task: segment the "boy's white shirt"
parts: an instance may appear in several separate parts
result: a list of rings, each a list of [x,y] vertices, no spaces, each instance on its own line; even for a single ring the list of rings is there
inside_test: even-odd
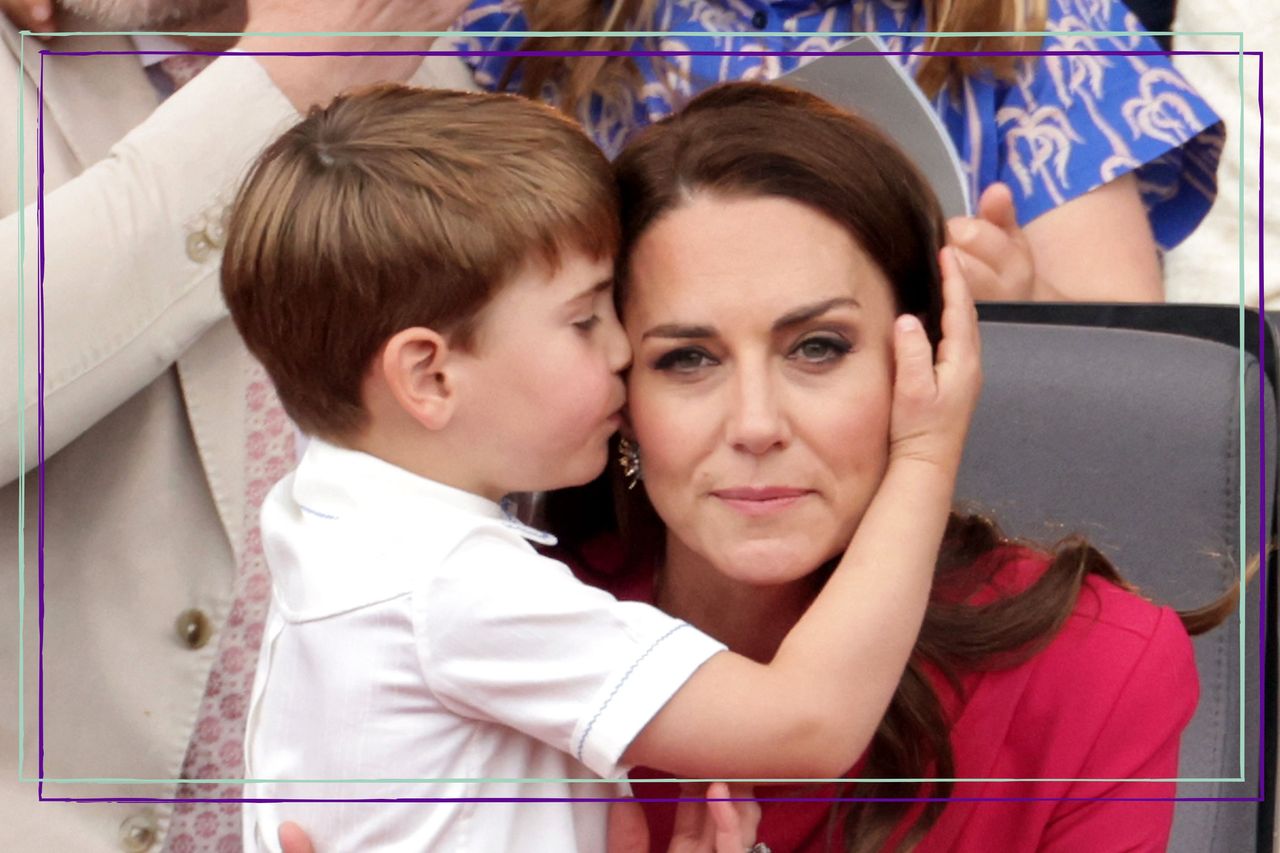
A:
[[[431,481],[365,454],[312,440],[298,469],[270,491],[262,511],[263,544],[273,579],[273,597],[248,716],[245,777],[252,779],[362,779],[545,780],[537,782],[264,782],[247,785],[245,797],[309,799],[510,797],[581,798],[625,795],[625,783],[563,781],[625,775],[618,763],[627,745],[702,663],[725,646],[649,605],[622,601],[578,581],[565,565],[537,554],[525,539],[538,535],[511,519],[493,501]],[[393,805],[325,802],[245,805],[246,849],[276,849],[275,829],[282,820],[297,820],[323,850],[603,851],[607,807],[588,803],[445,803]]]

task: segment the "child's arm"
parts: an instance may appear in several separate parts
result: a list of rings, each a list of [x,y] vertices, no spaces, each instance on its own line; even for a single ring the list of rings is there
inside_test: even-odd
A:
[[[951,249],[942,251],[945,307],[936,366],[919,321],[900,319],[894,331],[896,369],[889,464],[883,480],[840,563],[817,598],[785,638],[772,662],[764,665],[735,654],[718,653],[697,670],[635,738],[622,756],[625,764],[644,764],[693,778],[840,777],[852,766],[868,745],[899,682],[922,622],[968,424],[982,383],[976,311]]]

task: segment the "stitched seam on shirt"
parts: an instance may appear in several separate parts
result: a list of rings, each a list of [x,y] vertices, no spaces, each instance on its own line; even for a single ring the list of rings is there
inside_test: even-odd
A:
[[[683,628],[689,627],[687,623],[681,622],[653,642],[628,669],[591,719],[580,738],[575,750],[575,757],[584,763],[582,755],[586,740],[595,723],[608,707],[613,699],[625,684],[635,670],[654,649],[673,634]]]

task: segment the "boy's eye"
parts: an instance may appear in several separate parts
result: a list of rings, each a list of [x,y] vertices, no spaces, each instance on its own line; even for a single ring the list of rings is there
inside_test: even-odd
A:
[[[601,321],[598,315],[593,315],[588,318],[574,322],[573,326],[584,332],[590,331]]]
[[[852,345],[848,341],[841,338],[826,336],[814,336],[801,341],[792,349],[791,357],[800,359],[811,364],[821,364],[838,360],[849,353],[852,349]]]
[[[673,350],[659,357],[654,364],[654,370],[679,373],[691,373],[701,368],[716,364],[715,359],[702,348],[686,347]]]

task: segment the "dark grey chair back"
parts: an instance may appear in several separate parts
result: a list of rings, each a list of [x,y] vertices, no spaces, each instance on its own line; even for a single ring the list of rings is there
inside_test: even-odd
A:
[[[957,499],[994,516],[1007,533],[1049,544],[1071,533],[1083,533],[1152,598],[1180,608],[1192,608],[1211,601],[1240,577],[1242,566],[1262,552],[1262,531],[1273,532],[1276,466],[1276,382],[1260,372],[1260,353],[1274,366],[1274,336],[1258,331],[1258,314],[1247,312],[1248,339],[1242,354],[1238,339],[1238,308],[1211,306],[1123,306],[987,305],[982,308],[986,383],[959,479]],[[1265,697],[1268,715],[1274,717],[1274,694],[1260,688],[1260,605],[1265,591],[1258,579],[1244,595],[1244,629],[1238,617],[1194,641],[1201,684],[1201,701],[1182,742],[1178,797],[1257,797],[1261,789],[1259,704]],[[1262,815],[1257,803],[1179,802],[1170,849],[1182,853],[1230,853],[1271,849],[1271,815]],[[1261,439],[1265,439],[1266,483],[1262,481]]]

